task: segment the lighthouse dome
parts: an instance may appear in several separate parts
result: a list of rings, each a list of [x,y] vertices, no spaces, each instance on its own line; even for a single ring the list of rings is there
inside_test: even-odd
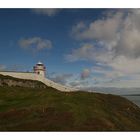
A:
[[[43,63],[39,61],[37,64],[39,65],[43,65]]]

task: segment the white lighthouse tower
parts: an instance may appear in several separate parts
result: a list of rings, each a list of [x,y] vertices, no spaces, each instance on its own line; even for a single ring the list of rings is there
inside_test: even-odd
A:
[[[34,73],[35,73],[44,77],[45,77],[46,73],[46,68],[43,63],[39,62],[33,67]]]

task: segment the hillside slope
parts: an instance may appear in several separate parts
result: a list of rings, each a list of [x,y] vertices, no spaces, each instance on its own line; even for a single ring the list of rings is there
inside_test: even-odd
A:
[[[39,81],[28,80],[24,79],[20,79],[9,76],[5,76],[0,74],[0,86],[4,86],[15,87],[23,87],[38,88],[46,88],[46,85]]]
[[[0,131],[140,131],[140,108],[131,102],[126,99],[122,97],[109,94],[91,93],[79,91],[80,92],[74,92],[68,93],[59,91],[49,87],[42,88],[37,86],[33,88],[32,87],[23,87],[18,85],[10,86],[5,84],[0,86]],[[35,82],[38,86],[38,81],[29,81],[33,83]],[[41,85],[43,84],[39,82]],[[22,82],[22,80],[19,81]]]

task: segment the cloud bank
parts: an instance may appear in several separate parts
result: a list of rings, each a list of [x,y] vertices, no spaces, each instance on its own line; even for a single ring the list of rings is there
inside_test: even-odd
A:
[[[66,55],[66,57],[67,61],[71,62],[78,61],[90,61],[97,65],[99,69],[95,69],[94,65],[92,69],[93,73],[99,73],[103,75],[102,79],[106,78],[107,79],[106,84],[110,79],[110,83],[116,82],[116,84],[119,77],[119,82],[120,84],[123,80],[125,82],[129,81],[130,85],[134,85],[134,78],[133,81],[129,78],[131,74],[132,75],[136,77],[140,77],[140,10],[136,9],[132,9],[134,10],[117,10],[114,12],[106,13],[103,18],[101,18],[87,24],[86,22],[80,22],[73,26],[72,29],[72,36],[73,34],[75,40],[80,41],[78,42],[82,45],[77,49],[73,49],[71,53]],[[96,80],[101,79],[99,76],[95,78],[98,79]],[[122,79],[120,78],[123,77]]]

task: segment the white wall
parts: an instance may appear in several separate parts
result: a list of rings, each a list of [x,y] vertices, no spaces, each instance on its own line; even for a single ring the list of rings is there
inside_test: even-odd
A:
[[[28,73],[20,72],[0,72],[0,74],[4,75],[7,76],[5,75],[11,76],[17,78],[24,79],[33,80],[37,80],[42,82],[46,85],[54,88],[61,91],[67,91],[68,92],[73,91],[77,91],[77,89],[72,88],[64,86],[60,84],[54,82],[40,75],[38,75],[34,73],[30,73],[26,72]]]

